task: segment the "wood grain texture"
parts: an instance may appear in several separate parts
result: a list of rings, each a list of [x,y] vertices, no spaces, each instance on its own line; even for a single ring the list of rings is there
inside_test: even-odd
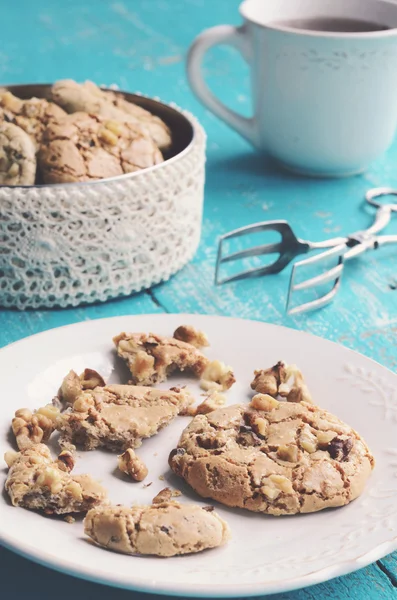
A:
[[[338,342],[372,357],[393,370],[397,370],[397,267],[396,250],[390,246],[347,265],[340,292],[333,305],[321,311],[297,318],[286,317],[284,311],[289,271],[274,277],[215,287],[213,283],[217,237],[228,230],[260,220],[289,218],[298,236],[314,240],[348,233],[371,224],[371,214],[361,203],[367,188],[382,185],[397,186],[397,148],[396,144],[364,175],[344,180],[309,180],[285,174],[266,157],[256,155],[248,144],[199,104],[189,90],[184,71],[184,58],[189,44],[202,29],[222,23],[238,23],[238,0],[128,0],[121,1],[69,0],[63,3],[46,0],[21,0],[2,10],[2,41],[0,53],[0,83],[44,82],[66,77],[82,80],[89,78],[104,84],[115,83],[126,90],[137,91],[179,104],[197,115],[208,132],[208,152],[206,196],[202,241],[195,259],[171,280],[145,293],[103,304],[75,309],[20,312],[0,310],[0,346],[45,329],[79,321],[117,315],[157,312],[196,312],[222,314],[267,321],[308,331]],[[9,598],[15,597],[49,600],[56,592],[58,600],[71,597],[106,598],[111,594],[114,600],[139,596],[120,590],[114,591],[52,572],[2,549],[2,587]],[[396,597],[397,557],[397,553],[354,574],[303,590],[277,596],[278,600],[349,599],[391,600]],[[233,49],[219,48],[211,52],[205,63],[205,72],[212,89],[233,108],[248,116],[250,112],[248,67]],[[397,232],[397,217],[387,231]],[[19,573],[16,597],[15,574]]]

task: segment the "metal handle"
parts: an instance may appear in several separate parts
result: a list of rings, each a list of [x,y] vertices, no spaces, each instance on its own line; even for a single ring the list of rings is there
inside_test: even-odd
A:
[[[377,208],[388,207],[391,212],[397,212],[397,204],[383,204],[382,202],[378,202],[376,199],[380,197],[392,195],[390,196],[397,196],[397,190],[392,188],[386,187],[380,187],[378,188],[374,188],[370,190],[365,194],[365,198],[368,203],[373,206]]]

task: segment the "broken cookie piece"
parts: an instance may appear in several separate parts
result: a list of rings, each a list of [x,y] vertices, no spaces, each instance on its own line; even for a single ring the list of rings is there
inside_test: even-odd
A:
[[[280,360],[279,362],[269,369],[261,370],[256,370],[254,379],[251,384],[252,389],[261,394],[267,394],[273,397],[281,396],[290,402],[312,402],[311,394],[308,389],[301,372],[296,365],[289,365]]]
[[[209,346],[208,338],[206,334],[200,330],[196,330],[193,326],[187,325],[181,325],[174,331],[173,337],[176,339],[190,344],[197,348],[205,347]]]
[[[211,498],[228,506],[274,515],[314,512],[326,508],[346,505],[361,494],[374,466],[374,459],[365,442],[353,429],[328,412],[310,403],[279,401],[268,394],[257,394],[249,405],[234,405],[196,416],[184,431],[176,449],[171,452],[169,462],[171,469],[180,476],[203,498]]]
[[[154,334],[132,333],[122,333],[113,338],[119,356],[125,360],[131,373],[133,383],[139,385],[152,385],[163,382],[175,371],[186,371],[200,377],[209,363],[208,359],[193,345],[173,338],[168,338]]]
[[[166,557],[199,552],[203,550],[220,546],[226,543],[230,537],[230,532],[227,524],[219,517],[215,511],[208,511],[208,507],[201,507],[197,505],[181,504],[168,498],[163,501],[154,503],[150,506],[135,506],[131,508],[120,506],[105,506],[92,509],[88,513],[84,521],[84,529],[86,534],[99,545],[107,549],[126,554],[140,554]]]
[[[9,470],[5,486],[13,505],[36,510],[42,510],[47,514],[62,514],[84,512],[104,501],[107,494],[105,489],[88,475],[80,475],[72,476],[60,468],[57,462],[52,459],[49,449],[43,444],[37,444],[17,453],[6,452],[5,457]]]
[[[22,408],[17,410],[12,421],[12,430],[15,436],[18,447],[21,450],[28,448],[43,441],[47,441],[56,427],[56,420],[60,413],[58,408],[50,404],[43,407],[33,412],[26,408]]]
[[[146,477],[148,473],[148,470],[146,466],[143,462],[136,454],[132,448],[128,448],[124,453],[118,456],[118,468],[124,473],[128,475],[132,480],[137,481],[143,481]]]
[[[87,450],[103,447],[116,451],[139,447],[143,438],[151,437],[168,424],[182,411],[192,403],[193,399],[187,390],[175,387],[170,390],[156,390],[148,387],[125,385],[108,385],[90,390],[82,391],[75,400],[72,406],[62,413],[57,422],[57,428],[62,434],[60,441],[62,448],[72,444]]]

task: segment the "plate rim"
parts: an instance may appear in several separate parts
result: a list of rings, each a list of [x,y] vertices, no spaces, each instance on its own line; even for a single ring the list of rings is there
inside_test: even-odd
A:
[[[180,583],[162,583],[158,585],[155,581],[135,579],[135,583],[123,576],[108,574],[102,578],[91,566],[81,567],[72,562],[58,559],[48,552],[33,547],[28,543],[15,542],[10,535],[5,535],[0,529],[0,543],[6,548],[31,561],[59,572],[96,583],[139,592],[146,592],[155,594],[191,597],[210,597],[217,598],[248,597],[286,592],[328,581],[328,580],[354,572],[382,558],[397,549],[397,536],[376,546],[356,558],[334,563],[305,575],[297,576],[284,580],[281,589],[279,579],[273,582],[234,585],[230,584],[215,587],[211,584],[197,584],[193,587]],[[249,321],[277,330],[287,330],[295,335],[317,338],[323,342],[342,348],[344,352],[361,357],[397,378],[397,374],[377,361],[357,351],[338,343],[306,331],[258,320],[212,314],[192,313],[144,313],[106,317],[101,317],[51,328],[22,338],[0,348],[0,363],[4,353],[16,345],[60,330],[78,328],[83,325],[87,326],[94,321],[112,321],[130,318],[137,319],[150,317],[154,319],[165,320],[171,316],[186,320],[199,318],[232,321]]]

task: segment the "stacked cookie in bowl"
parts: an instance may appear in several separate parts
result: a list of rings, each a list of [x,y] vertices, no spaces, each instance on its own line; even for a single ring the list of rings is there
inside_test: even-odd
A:
[[[167,279],[192,258],[200,239],[205,170],[205,133],[195,118],[187,112],[150,98],[98,87],[90,82],[79,84],[69,79],[52,84],[12,86],[0,90],[0,237],[2,241],[0,252],[0,305],[30,308],[73,305],[107,299],[141,290]]]
[[[80,84],[70,80],[63,80],[54,84],[51,89],[50,99],[40,98],[20,99],[7,90],[0,94],[0,149],[2,153],[0,171],[0,183],[4,185],[23,185],[63,183],[87,181],[117,176],[147,168],[163,162],[162,151],[169,149],[172,142],[170,129],[161,119],[143,108],[126,100],[121,96],[109,90],[105,92],[90,81]]]

